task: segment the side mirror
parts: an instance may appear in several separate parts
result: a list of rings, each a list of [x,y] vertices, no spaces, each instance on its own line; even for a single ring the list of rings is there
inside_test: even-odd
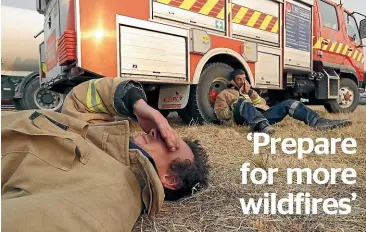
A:
[[[38,13],[41,14],[45,14],[45,5],[46,5],[44,0],[36,0],[36,8]]]
[[[366,19],[364,19],[360,21],[360,26],[359,30],[361,39],[365,39],[366,37]]]

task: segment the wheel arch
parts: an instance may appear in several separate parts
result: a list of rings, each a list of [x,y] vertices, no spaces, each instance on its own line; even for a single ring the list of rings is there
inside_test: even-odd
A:
[[[14,97],[15,99],[19,99],[23,98],[24,94],[24,90],[28,83],[30,83],[31,80],[38,77],[39,76],[39,72],[32,72],[23,78],[23,79],[16,88],[15,91]]]
[[[340,78],[345,78],[350,79],[355,82],[357,86],[359,86],[359,82],[356,75],[352,72],[345,72],[341,71],[340,76]]]
[[[193,78],[193,84],[198,84],[201,75],[204,69],[204,67],[211,63],[219,62],[224,63],[234,68],[235,69],[242,69],[246,72],[250,82],[251,82],[252,85],[254,82],[254,78],[251,70],[247,62],[246,61],[240,54],[233,50],[225,48],[215,48],[206,53],[200,60],[195,70]]]

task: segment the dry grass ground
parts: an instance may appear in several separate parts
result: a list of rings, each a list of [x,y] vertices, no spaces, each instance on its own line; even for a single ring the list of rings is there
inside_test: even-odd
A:
[[[253,155],[253,144],[245,138],[249,131],[246,127],[236,128],[226,128],[214,125],[196,126],[185,126],[176,119],[171,119],[174,126],[182,136],[194,136],[200,139],[209,154],[211,168],[210,185],[207,189],[181,201],[172,203],[165,202],[162,211],[156,218],[150,219],[143,217],[139,219],[133,231],[205,231],[209,232],[220,231],[337,231],[366,231],[366,117],[366,106],[360,106],[355,113],[348,115],[328,115],[323,108],[315,107],[323,116],[334,118],[349,118],[353,120],[353,126],[326,132],[316,131],[297,121],[287,118],[276,126],[276,133],[274,137],[284,138],[288,137],[297,138],[316,138],[320,137],[333,138],[344,138],[351,137],[357,140],[357,154],[351,155],[341,154],[341,150],[335,155],[306,155],[304,159],[300,161],[295,156],[283,154],[281,150],[275,155],[270,155],[268,150],[260,155]],[[256,198],[263,197],[264,192],[274,192],[280,197],[288,196],[286,193],[309,192],[312,197],[325,199],[332,197],[338,200],[343,197],[350,198],[350,193],[357,192],[357,200],[351,201],[352,213],[348,215],[325,215],[320,205],[318,209],[321,213],[317,215],[286,216],[276,215],[244,215],[241,209],[239,198]],[[320,167],[327,168],[354,168],[357,172],[357,183],[353,185],[338,184],[334,185],[287,185],[284,173],[288,167],[312,168],[313,170]],[[242,185],[240,167],[245,162],[251,162],[251,168],[257,167],[266,168],[279,168],[279,174],[275,178],[275,185],[256,185],[252,184]]]

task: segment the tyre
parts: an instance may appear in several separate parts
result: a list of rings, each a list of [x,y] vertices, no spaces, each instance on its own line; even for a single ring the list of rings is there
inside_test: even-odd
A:
[[[51,91],[45,88],[40,87],[39,81],[37,77],[33,79],[25,86],[23,98],[14,100],[14,104],[17,110],[27,110],[32,109],[49,110],[56,111],[60,112],[61,111],[64,99],[64,95],[56,92]]]
[[[169,116],[170,112],[169,110],[159,110],[160,113],[166,118]]]
[[[326,110],[330,113],[350,113],[354,111],[357,107],[359,103],[360,99],[360,93],[358,87],[356,83],[350,79],[346,78],[342,78],[340,81],[340,87],[338,95],[339,95],[337,100],[332,100],[325,104],[324,106]]]
[[[198,108],[197,101],[197,86],[195,85],[191,85],[190,88],[189,99],[187,104],[185,108],[183,109],[177,110],[177,112],[179,116],[185,124],[189,125],[194,124],[201,124],[205,121],[202,117]]]
[[[230,73],[234,70],[231,66],[223,63],[212,63],[207,66],[201,75],[199,82],[197,86],[191,86],[191,89],[188,103],[184,110],[177,111],[182,120],[187,124],[193,123],[197,123],[202,124],[203,122],[214,123],[218,123],[218,121],[214,111],[214,106],[215,100],[210,96],[216,95],[223,90],[227,88]]]
[[[200,78],[199,83],[197,87],[197,105],[200,113],[203,119],[207,122],[212,122],[217,123],[217,118],[214,111],[214,105],[215,101],[209,96],[213,93],[217,94],[226,88],[230,78],[230,73],[235,70],[230,66],[226,64],[222,63],[212,63],[205,69]]]

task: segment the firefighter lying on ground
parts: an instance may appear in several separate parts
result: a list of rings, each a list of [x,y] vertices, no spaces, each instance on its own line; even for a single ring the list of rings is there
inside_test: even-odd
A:
[[[197,140],[182,140],[158,111],[147,105],[146,96],[141,85],[135,82],[111,78],[103,78],[82,83],[73,89],[67,96],[62,110],[63,114],[46,111],[38,111],[2,112],[2,231],[38,231],[130,231],[141,213],[145,212],[149,215],[154,215],[160,211],[164,200],[175,200],[188,195],[194,191],[206,186],[208,174],[206,153]],[[135,117],[141,127],[147,134],[130,137],[128,120],[116,121],[114,116],[124,116]]]
[[[249,125],[253,132],[261,132],[269,134],[273,134],[275,132],[272,125],[281,121],[288,115],[295,119],[299,120],[312,127],[323,130],[343,126],[350,125],[352,121],[346,120],[331,120],[320,117],[317,113],[298,101],[292,100],[286,100],[274,106],[270,107],[266,104],[266,102],[256,91],[252,89],[243,70],[235,70],[230,74],[231,80],[227,89],[223,90],[217,95],[214,108],[217,117],[221,122]]]

